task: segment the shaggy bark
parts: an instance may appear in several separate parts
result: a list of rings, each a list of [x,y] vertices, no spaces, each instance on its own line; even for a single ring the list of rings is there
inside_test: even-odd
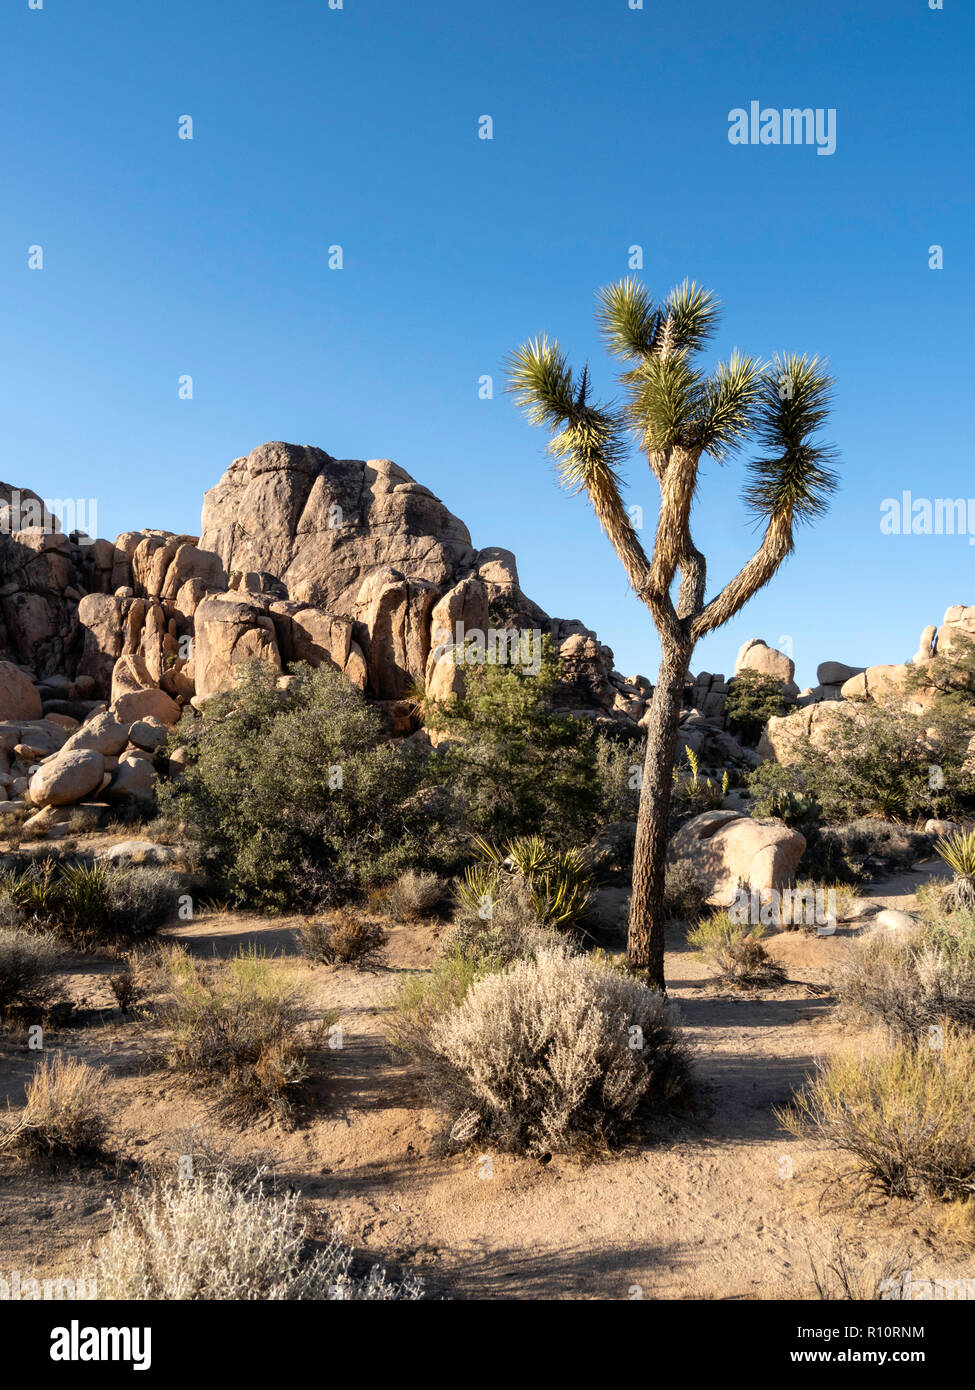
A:
[[[678,724],[693,645],[687,644],[665,650],[651,704],[636,836],[627,953],[630,966],[645,972],[649,983],[664,991],[664,895],[669,814],[673,785],[673,772]]]

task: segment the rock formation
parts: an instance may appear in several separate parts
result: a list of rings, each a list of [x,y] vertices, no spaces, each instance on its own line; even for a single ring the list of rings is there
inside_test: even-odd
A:
[[[427,489],[391,460],[340,460],[315,447],[268,442],[236,461],[204,498],[200,537],[149,529],[121,534],[114,542],[62,531],[35,493],[0,483],[0,804],[34,805],[50,820],[65,806],[150,800],[154,775],[166,761],[160,751],[186,704],[200,704],[233,683],[239,663],[256,656],[281,673],[294,661],[332,664],[385,710],[395,735],[415,728],[411,696],[418,688],[439,699],[463,686],[457,649],[474,636],[490,645],[524,632],[550,636],[563,662],[558,708],[635,729],[647,719],[652,687],[644,676],[623,677],[613,669],[613,652],[579,621],[551,618],[521,590],[515,556],[501,547],[474,548],[468,528]],[[744,643],[734,667],[772,674],[797,701],[798,713],[771,724],[761,754],[772,757],[787,740],[789,718],[807,729],[827,727],[826,703],[840,710],[849,698],[888,699],[902,692],[908,666],[866,668],[825,661],[818,670],[818,687],[798,695],[792,659],[756,638]],[[721,674],[691,677],[678,743],[716,765],[748,767],[757,759],[722,728],[728,686]],[[960,633],[975,635],[975,609],[956,605],[922,634],[917,662],[951,650]]]

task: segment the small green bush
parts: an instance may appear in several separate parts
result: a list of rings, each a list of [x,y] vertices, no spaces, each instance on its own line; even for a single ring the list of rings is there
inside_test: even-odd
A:
[[[782,716],[787,711],[788,701],[784,684],[773,677],[746,667],[730,681],[724,709],[725,718],[730,728],[749,744],[756,743],[770,718]]]
[[[776,1114],[788,1133],[823,1140],[854,1159],[853,1174],[864,1187],[876,1183],[893,1196],[965,1197],[975,1189],[975,1113],[970,1100],[975,1081],[975,1033],[945,1025],[935,1047],[900,1041],[873,1056],[850,1052],[824,1061],[789,1109]]]
[[[253,950],[242,951],[224,963],[202,963],[175,946],[160,956],[167,991],[160,1010],[161,1021],[170,1030],[166,1056],[170,1066],[213,1093],[217,1110],[243,1121],[268,1113],[287,1124],[293,1120],[295,1103],[309,1074],[308,1053],[313,1041],[301,1032],[307,1013],[306,990],[296,971]]]
[[[707,963],[717,968],[721,979],[727,983],[744,987],[767,985],[779,982],[784,978],[784,973],[768,954],[761,940],[766,931],[762,923],[742,924],[733,922],[727,912],[716,912],[698,923],[687,935],[687,941]]]
[[[238,685],[207,702],[201,717],[185,715],[174,737],[188,749],[185,775],[161,787],[161,807],[169,819],[182,821],[186,837],[199,843],[203,869],[220,883],[232,902],[249,902],[269,911],[342,902],[367,884],[390,879],[408,867],[425,868],[458,861],[459,833],[451,798],[424,794],[430,761],[414,747],[391,744],[377,712],[339,671],[297,665],[287,690],[278,690],[275,671],[257,659],[238,667]]]

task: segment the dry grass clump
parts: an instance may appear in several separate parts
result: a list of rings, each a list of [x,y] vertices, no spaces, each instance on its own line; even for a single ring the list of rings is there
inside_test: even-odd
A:
[[[75,1059],[66,1059],[60,1052],[41,1061],[26,1088],[26,1104],[18,1120],[8,1125],[0,1138],[0,1148],[9,1149],[27,1156],[66,1157],[100,1152],[107,1129],[107,1118],[104,1106],[105,1068],[94,1068]]]
[[[716,912],[698,923],[687,935],[687,940],[702,959],[718,970],[720,979],[725,983],[741,988],[758,987],[779,983],[785,978],[784,971],[768,954],[761,940],[766,930],[762,924],[742,924],[733,922],[727,912]]]
[[[451,1118],[453,1143],[488,1142],[508,1151],[541,1154],[612,1143],[639,1119],[668,1105],[689,1086],[688,1060],[670,1008],[660,996],[621,972],[558,947],[541,950],[534,959],[518,960],[500,973],[486,975],[470,984],[461,1002],[433,1023],[428,1046],[420,1058],[432,1099]]]
[[[814,1286],[819,1299],[825,1301],[874,1301],[889,1297],[892,1286],[900,1282],[899,1277],[912,1260],[910,1249],[903,1244],[891,1252],[872,1257],[862,1250],[853,1252],[840,1232],[836,1232],[829,1246],[815,1247],[807,1241],[806,1250]]]
[[[115,1209],[111,1230],[98,1251],[94,1277],[100,1299],[169,1301],[416,1300],[422,1296],[420,1283],[412,1274],[401,1280],[390,1279],[377,1265],[363,1278],[349,1273],[353,1253],[333,1234],[325,1248],[312,1255],[306,1237],[306,1224],[297,1214],[298,1195],[268,1196],[259,1180],[240,1187],[224,1172],[202,1179],[159,1181]]]
[[[309,1073],[307,1055],[313,1042],[303,1028],[306,1012],[305,990],[296,972],[252,949],[242,952],[223,963],[201,963],[179,948],[172,948],[161,957],[168,993],[162,1005],[162,1016],[170,1031],[167,1060],[173,1068],[214,1092],[217,1110],[243,1121],[269,1112],[285,1124],[293,1119],[294,1102]]]
[[[15,1013],[31,1015],[42,1012],[51,995],[51,977],[57,968],[57,942],[50,933],[30,932],[14,927],[0,927],[0,1022]]]
[[[975,1082],[975,1035],[946,1023],[928,1040],[937,1046],[899,1041],[873,1056],[852,1053],[828,1059],[795,1098],[792,1108],[776,1114],[785,1128],[797,1136],[823,1139],[855,1160],[853,1175],[864,1188],[876,1183],[893,1196],[965,1197],[975,1192],[975,1112],[972,1105],[972,1089]]]
[[[445,898],[448,888],[447,882],[433,872],[418,872],[410,868],[396,880],[387,891],[385,898],[387,908],[397,920],[409,922],[421,919],[431,914]]]
[[[382,924],[349,907],[339,907],[318,918],[303,917],[299,926],[302,952],[312,961],[330,964],[349,964],[360,968],[380,963],[389,936]]]

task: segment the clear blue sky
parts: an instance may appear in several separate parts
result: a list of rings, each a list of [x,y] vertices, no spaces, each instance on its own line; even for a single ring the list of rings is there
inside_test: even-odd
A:
[[[842,452],[843,486],[827,522],[802,533],[796,556],[734,623],[699,647],[693,669],[728,670],[746,637],[791,638],[802,685],[825,658],[867,663],[908,659],[922,627],[954,602],[975,602],[975,550],[964,536],[882,536],[878,519],[885,496],[975,496],[971,438],[973,238],[971,95],[975,23],[962,0],[899,0],[664,4],[631,12],[626,0],[348,1],[336,12],[324,0],[86,1],[6,0],[0,17],[3,201],[0,216],[2,478],[52,497],[96,497],[101,535],[149,526],[196,532],[202,495],[233,459],[269,438],[316,444],[341,457],[393,457],[469,524],[476,546],[503,545],[517,552],[524,589],[554,615],[581,618],[613,647],[621,670],[655,675],[658,650],[651,626],[585,503],[558,491],[542,432],[528,429],[505,394],[479,401],[476,382],[527,336],[548,331],[611,392],[612,378],[592,323],[593,290],[627,273],[627,248],[643,245],[646,282],[659,293],[688,274],[721,293],[727,312],[716,352],[798,350],[828,355],[839,383],[831,436]],[[694,529],[710,560],[711,589],[731,575],[756,543],[738,500],[742,465],[706,469]],[[754,100],[766,107],[836,108],[838,149],[730,145],[727,113]],[[629,499],[655,515],[645,460],[633,457]],[[27,247],[43,245],[44,270],[27,269]],[[928,269],[928,245],[944,246],[944,270]],[[493,117],[494,141],[477,139],[478,116]],[[194,400],[178,400],[178,377],[193,375]],[[177,139],[179,116],[193,116],[193,142]],[[328,269],[328,246],[344,247],[344,269]]]

